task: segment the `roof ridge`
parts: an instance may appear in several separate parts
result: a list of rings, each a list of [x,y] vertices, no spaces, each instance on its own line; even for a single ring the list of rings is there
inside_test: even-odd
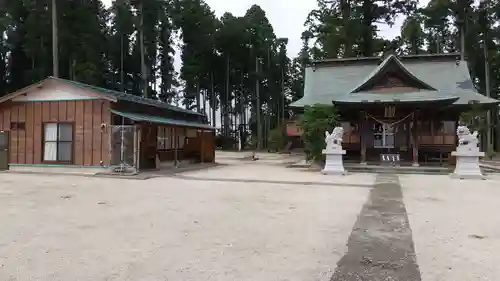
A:
[[[384,59],[384,55],[380,56],[358,57],[331,58],[313,60],[311,64],[318,64],[332,62],[339,62],[362,61],[374,61]],[[412,54],[400,56],[396,56],[402,60],[412,59],[427,58],[451,58],[455,57],[459,58],[460,53],[435,53],[431,54]],[[394,53],[387,52],[390,54],[394,55]]]

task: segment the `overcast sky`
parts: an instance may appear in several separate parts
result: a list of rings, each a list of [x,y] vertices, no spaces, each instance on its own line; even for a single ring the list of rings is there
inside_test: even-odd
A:
[[[316,8],[316,0],[204,0],[214,11],[219,18],[224,12],[230,12],[236,16],[243,16],[247,9],[256,4],[260,6],[267,14],[267,16],[273,27],[277,37],[285,37],[289,39],[288,50],[288,56],[295,57],[301,49],[301,41],[300,37],[304,29],[303,25],[308,14],[311,10]],[[387,26],[379,26],[380,34],[385,37],[391,39],[399,35],[401,24],[404,18],[399,18],[394,26],[390,28]],[[430,0],[420,0],[420,6],[426,5]],[[108,7],[113,0],[103,0]]]

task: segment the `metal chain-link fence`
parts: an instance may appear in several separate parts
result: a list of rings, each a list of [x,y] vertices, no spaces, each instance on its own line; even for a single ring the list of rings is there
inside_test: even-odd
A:
[[[113,172],[122,173],[136,173],[138,169],[137,161],[138,163],[137,134],[137,127],[133,125],[111,125],[110,136],[110,166]]]

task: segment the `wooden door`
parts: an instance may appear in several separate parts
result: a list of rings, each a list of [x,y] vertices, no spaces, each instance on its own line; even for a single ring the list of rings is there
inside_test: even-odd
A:
[[[0,170],[8,170],[9,154],[9,132],[5,131],[0,131]]]

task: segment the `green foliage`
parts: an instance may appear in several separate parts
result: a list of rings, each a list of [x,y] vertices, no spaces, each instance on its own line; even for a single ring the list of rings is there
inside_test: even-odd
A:
[[[283,149],[286,144],[287,139],[285,130],[281,127],[277,127],[269,132],[269,149],[277,152]]]
[[[109,8],[104,7],[102,0],[69,1],[57,0],[59,63],[59,76],[105,87],[154,98],[178,105],[182,103],[188,108],[210,113],[213,125],[219,118],[215,116],[219,111],[225,138],[233,134],[238,124],[243,124],[246,130],[255,133],[258,126],[263,136],[269,135],[269,130],[282,126],[282,119],[287,117],[286,106],[292,100],[296,100],[302,90],[303,78],[303,68],[291,68],[291,61],[287,55],[288,38],[278,38],[263,9],[257,5],[252,5],[242,17],[226,13],[219,19],[204,0],[113,0]],[[0,6],[0,94],[8,93],[52,75],[52,0],[11,0]],[[179,44],[182,62],[180,72],[176,73],[174,67],[175,44]],[[256,117],[259,111],[261,118],[250,118],[252,114]],[[257,119],[267,121],[257,125]],[[260,102],[257,111],[257,98]]]
[[[314,160],[319,160],[322,156],[322,151],[325,147],[325,131],[331,132],[334,127],[338,124],[338,117],[336,109],[333,105],[322,105],[318,104],[313,106],[307,106],[304,111],[304,112],[300,117],[298,124],[302,131],[302,136],[305,146],[308,158]]]
[[[117,0],[112,5],[110,12],[112,16],[109,38],[108,54],[110,65],[110,86],[116,90],[136,93],[140,92],[139,80],[140,76],[140,65],[136,62],[140,60],[137,53],[132,51],[135,47],[133,35],[136,29],[135,22],[135,17],[132,11],[132,7],[128,1],[124,0]],[[123,85],[121,84],[122,72],[123,71]],[[122,59],[123,60],[123,70],[122,68]]]
[[[482,93],[486,93],[484,45],[490,67],[491,96],[496,99],[500,90],[500,18],[498,1],[482,1],[476,6],[472,0],[455,0],[431,1],[424,7],[416,9],[417,0],[363,0],[341,1],[317,0],[319,8],[311,11],[305,23],[305,29],[301,37],[303,46],[298,54],[287,55],[288,38],[278,38],[265,12],[259,5],[252,5],[242,17],[226,13],[219,19],[204,0],[114,0],[109,8],[104,7],[102,0],[69,1],[57,0],[58,10],[59,72],[62,77],[137,94],[141,94],[147,87],[147,96],[201,111],[209,115],[213,125],[222,125],[222,133],[227,139],[240,123],[255,136],[257,131],[268,137],[272,129],[283,127],[283,119],[289,117],[287,105],[303,96],[305,67],[314,59],[381,55],[394,50],[399,54],[414,54],[456,52],[460,50],[460,28],[465,29],[465,53],[474,85]],[[0,95],[16,90],[52,74],[51,0],[9,0],[0,5]],[[406,17],[400,36],[392,40],[383,39],[377,25],[381,23],[392,25],[397,17]],[[180,73],[174,71],[175,44],[179,44],[182,61]],[[141,57],[145,65],[145,86],[142,78]],[[144,54],[140,51],[143,40]]]
[[[481,134],[485,132],[487,128],[486,120],[486,116],[487,112],[478,104],[473,104],[470,110],[463,112],[460,116],[460,122],[468,126],[468,128],[472,131],[477,131]]]
[[[415,11],[418,1],[414,0],[364,0],[342,1],[334,3],[328,0],[317,0],[318,5],[318,9],[311,11],[305,23],[308,31],[314,40],[313,45],[312,54],[315,59],[342,57],[350,57],[363,56],[368,57],[381,54],[390,42],[377,36],[377,28],[376,24],[381,22],[392,25],[397,17],[401,15],[408,15]]]

